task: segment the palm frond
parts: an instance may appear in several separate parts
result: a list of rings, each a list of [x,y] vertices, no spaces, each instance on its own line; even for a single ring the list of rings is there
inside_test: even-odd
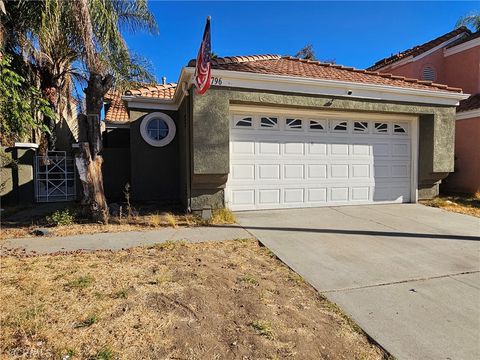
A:
[[[460,28],[458,27],[464,26],[473,28],[474,31],[480,31],[480,14],[478,11],[474,11],[462,17],[457,21],[456,25],[455,23],[455,28]]]

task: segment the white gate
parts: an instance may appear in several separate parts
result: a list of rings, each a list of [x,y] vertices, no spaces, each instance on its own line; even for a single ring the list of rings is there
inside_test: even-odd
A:
[[[36,202],[57,202],[74,200],[76,196],[75,169],[74,158],[67,156],[65,151],[49,151],[47,156],[35,156],[35,198]]]

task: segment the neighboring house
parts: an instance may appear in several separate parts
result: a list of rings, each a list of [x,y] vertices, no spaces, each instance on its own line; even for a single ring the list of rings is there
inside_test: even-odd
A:
[[[195,60],[182,69],[177,85],[167,84],[127,91],[123,96],[113,94],[106,106],[105,163],[105,188],[117,189],[116,197],[122,197],[121,190],[127,181],[131,184],[132,199],[177,202],[192,210],[199,210],[206,206],[244,210],[412,202],[437,195],[440,181],[453,171],[453,137],[456,105],[467,97],[460,89],[424,81],[318,62],[274,55],[215,58],[212,62],[212,87],[203,95],[196,95],[192,85]]]
[[[472,33],[466,27],[461,27],[424,44],[412,48],[379,61],[368,70],[377,71],[448,84],[450,86],[462,88],[465,93],[472,94],[470,98],[462,101],[457,109],[455,132],[455,172],[449,175],[442,185],[442,189],[449,191],[474,193],[480,191],[480,152],[479,148],[480,134],[480,32]]]

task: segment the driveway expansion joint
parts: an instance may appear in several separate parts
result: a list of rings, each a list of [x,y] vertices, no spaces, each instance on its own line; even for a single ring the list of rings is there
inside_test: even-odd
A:
[[[372,220],[374,219],[369,219],[362,217],[358,216],[354,216],[350,214],[343,212],[337,208],[335,207],[332,208],[332,209],[337,212],[343,215],[353,218],[362,220],[366,220],[368,221],[392,230],[398,231],[398,229],[394,227],[384,224],[378,221]]]
[[[358,290],[372,288],[401,284],[413,282],[425,281],[451,277],[453,280],[455,276],[466,275],[471,274],[480,273],[480,270],[475,270],[471,271],[467,271],[456,273],[441,275],[426,277],[408,279],[383,283],[353,287],[325,290],[319,292],[324,294],[340,292]]]

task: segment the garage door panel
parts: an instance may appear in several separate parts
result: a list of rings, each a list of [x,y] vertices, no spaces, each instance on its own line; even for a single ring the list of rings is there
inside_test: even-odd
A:
[[[322,204],[327,202],[327,188],[325,187],[313,187],[311,188],[307,188],[307,202],[310,203],[322,203]]]
[[[308,179],[316,180],[319,179],[326,179],[327,177],[327,165],[325,164],[309,164],[307,165],[308,169]]]
[[[280,178],[280,165],[278,164],[262,164],[258,165],[258,179],[261,180],[279,180]]]
[[[391,176],[391,172],[390,170],[391,166],[387,164],[383,165],[379,164],[375,164],[374,167],[374,176],[376,179],[381,178],[390,178]]]
[[[360,187],[352,187],[351,190],[351,200],[354,201],[369,201],[370,199],[370,187],[366,186],[362,186]]]
[[[232,128],[230,152],[231,165],[226,190],[227,205],[233,210],[271,209],[289,207],[306,207],[336,205],[406,202],[410,201],[411,170],[411,142],[410,135],[406,133],[394,133],[394,124],[388,123],[387,130],[383,127],[376,133],[377,121],[365,122],[368,126],[354,127],[353,121],[347,121],[347,130],[332,131],[328,121],[322,121],[322,130],[310,129],[307,121],[303,121],[303,127],[297,128],[287,127],[286,120],[278,116],[278,126],[271,129],[262,128],[240,129]]]
[[[236,165],[232,165],[232,173],[231,171],[232,180],[255,180],[255,166],[252,164],[234,164]]]
[[[327,155],[327,144],[323,143],[318,143],[310,142],[308,145],[308,151],[309,155]]]
[[[410,153],[409,144],[395,143],[393,144],[392,145],[392,155],[396,157],[408,157]]]
[[[281,190],[279,189],[259,189],[258,191],[259,197],[259,204],[268,205],[279,205],[280,203],[280,198]]]
[[[330,145],[330,150],[331,148],[330,154],[334,156],[339,155],[348,155],[349,153],[349,144],[345,144],[333,143],[331,144]]]
[[[386,143],[375,143],[377,144],[372,144],[374,157],[375,156],[377,156],[381,157],[386,156],[390,156],[390,144]]]
[[[361,155],[368,156],[372,153],[371,152],[372,145],[368,144],[353,144],[352,147],[352,155]]]
[[[288,204],[296,203],[300,204],[304,203],[304,193],[305,189],[301,188],[285,188],[284,191],[284,202]]]
[[[304,171],[305,165],[303,164],[285,164],[284,167],[284,179],[289,180],[304,180],[305,178],[305,169]]]
[[[344,202],[348,201],[349,197],[349,188],[347,187],[333,187],[331,188],[330,189],[330,200],[333,202],[340,202],[344,201]]]
[[[232,190],[231,192],[231,196],[232,202],[236,205],[242,206],[243,205],[247,205],[254,206],[255,202],[255,191],[252,189],[238,189],[236,190]]]
[[[349,177],[349,165],[347,164],[333,164],[331,165],[330,166],[330,174],[331,178],[341,179],[345,179]]]
[[[351,177],[354,178],[361,178],[366,179],[370,178],[370,164],[352,164],[351,167]]]
[[[239,141],[232,143],[232,154],[241,154],[254,155],[255,153],[255,142],[251,141]]]
[[[284,154],[287,155],[304,155],[305,152],[304,147],[305,149],[305,145],[302,141],[302,143],[294,143],[288,142],[284,144]]]

